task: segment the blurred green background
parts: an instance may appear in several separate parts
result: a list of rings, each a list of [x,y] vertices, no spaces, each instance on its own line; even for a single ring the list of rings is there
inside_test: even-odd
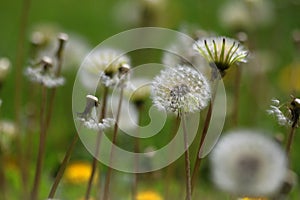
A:
[[[300,0],[240,0],[250,8],[250,15],[246,15],[239,5],[239,1],[217,0],[123,0],[102,1],[90,0],[83,1],[58,0],[31,0],[29,7],[28,24],[26,28],[24,45],[25,57],[22,65],[24,70],[29,61],[30,41],[33,30],[42,25],[50,25],[62,32],[79,35],[87,41],[91,49],[107,38],[128,29],[144,26],[156,26],[179,30],[186,27],[193,29],[197,28],[234,38],[237,31],[245,31],[248,35],[250,53],[250,62],[242,66],[242,77],[239,118],[239,126],[268,130],[271,134],[284,136],[288,129],[277,124],[275,119],[266,114],[270,101],[274,97],[279,99],[283,102],[289,102],[291,91],[299,97],[300,85],[300,58],[300,45],[295,43],[293,36],[299,38],[296,33],[300,30]],[[55,102],[54,113],[49,133],[50,137],[47,143],[46,159],[44,165],[42,195],[44,200],[52,180],[51,178],[64,154],[65,148],[75,132],[73,121],[71,104],[72,88],[76,73],[80,63],[74,65],[72,70],[62,71],[67,81],[65,86],[58,89]],[[1,0],[0,5],[0,57],[8,57],[12,64],[11,71],[6,79],[0,92],[0,97],[3,101],[0,118],[14,121],[15,63],[16,65],[17,44],[20,31],[22,1],[18,0],[13,1]],[[216,194],[209,178],[209,168],[207,158],[201,170],[202,177],[198,193],[205,196],[205,199],[220,199],[222,195],[227,196],[220,192]],[[9,187],[10,199],[18,199],[22,188],[17,171],[10,167],[7,176]],[[23,76],[22,93],[22,102],[23,124],[26,120],[26,115],[34,105],[27,105],[30,98],[31,88],[27,79]],[[85,184],[74,191],[74,186],[66,184],[59,192],[63,199],[79,199],[84,195]],[[143,187],[163,192],[162,171],[151,175],[152,180],[148,182],[146,173]],[[300,140],[299,134],[297,133],[292,155],[292,169],[300,175],[300,148],[298,144]],[[232,108],[234,81],[234,75],[229,75],[224,79],[228,97],[228,109]],[[91,157],[80,142],[76,147],[72,160],[79,160],[90,161]],[[174,179],[174,189],[179,193],[182,189],[178,180],[183,179],[183,174],[179,175],[183,162],[181,158],[175,165],[177,175]],[[33,125],[34,143],[32,147],[33,157],[30,161],[31,173],[33,174],[37,145],[38,128]],[[118,173],[115,180],[120,182],[115,190],[126,193],[126,174]],[[17,159],[15,152],[15,144],[14,142],[11,151],[8,155],[12,163]],[[224,130],[232,129],[232,125],[229,111]],[[231,2],[235,9],[228,11],[227,15],[223,13]],[[296,82],[291,82],[291,69],[295,70]],[[198,142],[194,142],[191,149],[193,156]],[[227,17],[233,15],[232,24],[228,23]],[[296,189],[293,194],[295,199],[300,198]],[[243,22],[243,14],[249,17]],[[162,57],[155,54],[158,58],[149,58],[158,60]]]

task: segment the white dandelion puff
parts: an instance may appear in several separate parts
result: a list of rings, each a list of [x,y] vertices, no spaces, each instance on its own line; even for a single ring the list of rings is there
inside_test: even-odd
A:
[[[226,37],[221,36],[223,37],[216,37],[204,38],[197,41],[193,46],[193,48],[201,54],[212,66],[216,66],[220,73],[222,77],[225,75],[225,71],[233,65],[233,64],[238,63],[243,63],[247,62],[248,51],[237,41],[233,39]]]
[[[116,121],[112,118],[106,118],[101,121],[103,122],[98,122],[97,119],[91,118],[78,118],[79,121],[82,122],[83,126],[89,129],[97,131],[104,131],[104,130],[109,128],[113,126],[115,122]]]
[[[199,111],[206,107],[211,97],[211,92],[209,84],[207,80],[201,73],[190,67],[186,66],[179,66],[175,68],[169,68],[162,71],[160,75],[155,78],[152,84],[152,97],[154,104],[160,109],[164,109],[168,111],[177,113],[181,111],[189,113]]]
[[[49,88],[52,88],[64,85],[65,81],[66,80],[62,77],[56,77],[53,71],[54,70],[49,69],[52,65],[52,59],[51,59],[48,57],[44,57],[40,64],[41,64],[41,66],[36,68],[28,67],[26,68],[24,73],[30,81],[41,84]]]
[[[211,158],[213,180],[218,187],[225,191],[241,196],[248,196],[252,197],[263,196],[267,196],[271,195],[279,189],[283,182],[287,171],[287,159],[285,154],[278,143],[259,132],[247,130],[242,130],[240,131],[236,131],[225,135],[216,146],[212,153]]]
[[[86,58],[82,66],[83,69],[80,75],[81,80],[84,86],[92,89],[100,76],[100,82],[108,87],[118,84],[119,78],[117,75],[119,68],[124,64],[130,64],[130,59],[126,56],[119,50],[108,48],[100,48],[102,49],[97,49],[91,52]]]

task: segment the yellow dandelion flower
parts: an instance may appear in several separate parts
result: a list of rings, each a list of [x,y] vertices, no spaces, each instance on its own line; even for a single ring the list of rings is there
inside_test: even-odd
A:
[[[241,200],[267,200],[269,199],[261,197],[255,198],[245,197],[243,198],[238,199]]]
[[[154,191],[142,191],[144,192],[139,192],[137,195],[136,200],[163,200],[162,196],[158,193]]]
[[[87,183],[90,177],[92,171],[92,167],[90,163],[82,161],[76,161],[78,162],[74,162],[68,165],[65,171],[64,180],[69,183],[76,184],[80,184]],[[96,176],[95,180],[96,180],[98,176],[97,172],[96,171]]]
[[[300,79],[298,78],[300,75],[300,63],[298,62],[299,63],[294,63],[290,64],[282,69],[280,72],[279,79],[280,88],[284,91],[289,92],[292,90],[296,91],[294,92],[299,92],[300,90]]]

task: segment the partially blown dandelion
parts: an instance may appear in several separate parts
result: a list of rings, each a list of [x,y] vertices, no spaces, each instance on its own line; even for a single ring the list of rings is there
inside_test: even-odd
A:
[[[285,153],[276,142],[258,132],[245,130],[241,131],[231,132],[221,139],[212,153],[211,159],[212,165],[212,171],[213,179],[217,186],[226,191],[241,196],[258,197],[271,195],[279,189],[284,180],[287,170],[287,161]]]
[[[120,77],[116,76],[121,66],[125,64],[129,64],[130,63],[130,59],[121,52],[122,51],[106,48],[108,49],[98,49],[89,54],[83,65],[83,70],[81,74],[81,79],[84,85],[89,88],[94,88],[94,85],[93,85],[100,75],[100,82],[104,84],[107,87],[116,85],[118,82]]]
[[[28,67],[25,72],[25,74],[28,78],[30,81],[44,85],[45,87],[52,88],[57,87],[63,85],[65,81],[63,77],[56,77],[53,70],[51,69],[52,67],[52,59],[48,57],[44,57],[40,63],[38,64],[41,66],[34,68]]]
[[[204,38],[199,40],[194,44],[193,48],[197,51],[205,58],[206,58],[213,68],[214,69],[215,65],[219,71],[221,76],[224,77],[227,69],[229,68],[236,63],[245,62],[243,63],[247,62],[246,58],[248,54],[248,51],[237,41],[233,39],[225,37],[214,37],[210,38]],[[217,72],[213,71],[213,78],[217,78]]]
[[[158,108],[177,113],[181,111],[183,112],[190,113],[202,110],[206,107],[209,101],[211,96],[211,92],[209,84],[206,78],[199,72],[192,68],[188,66],[180,66],[175,68],[169,68],[161,72],[161,74],[155,78],[152,87],[152,98],[154,103]]]

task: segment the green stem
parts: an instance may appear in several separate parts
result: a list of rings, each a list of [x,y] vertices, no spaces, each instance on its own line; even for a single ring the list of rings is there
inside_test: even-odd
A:
[[[237,126],[238,122],[239,106],[240,91],[241,77],[241,68],[238,66],[236,66],[237,72],[236,70],[235,83],[235,89],[233,109],[233,126]]]
[[[292,145],[293,142],[296,129],[296,123],[295,125],[293,124],[290,130],[287,143],[286,148],[286,152],[288,157],[290,157],[290,156]]]

